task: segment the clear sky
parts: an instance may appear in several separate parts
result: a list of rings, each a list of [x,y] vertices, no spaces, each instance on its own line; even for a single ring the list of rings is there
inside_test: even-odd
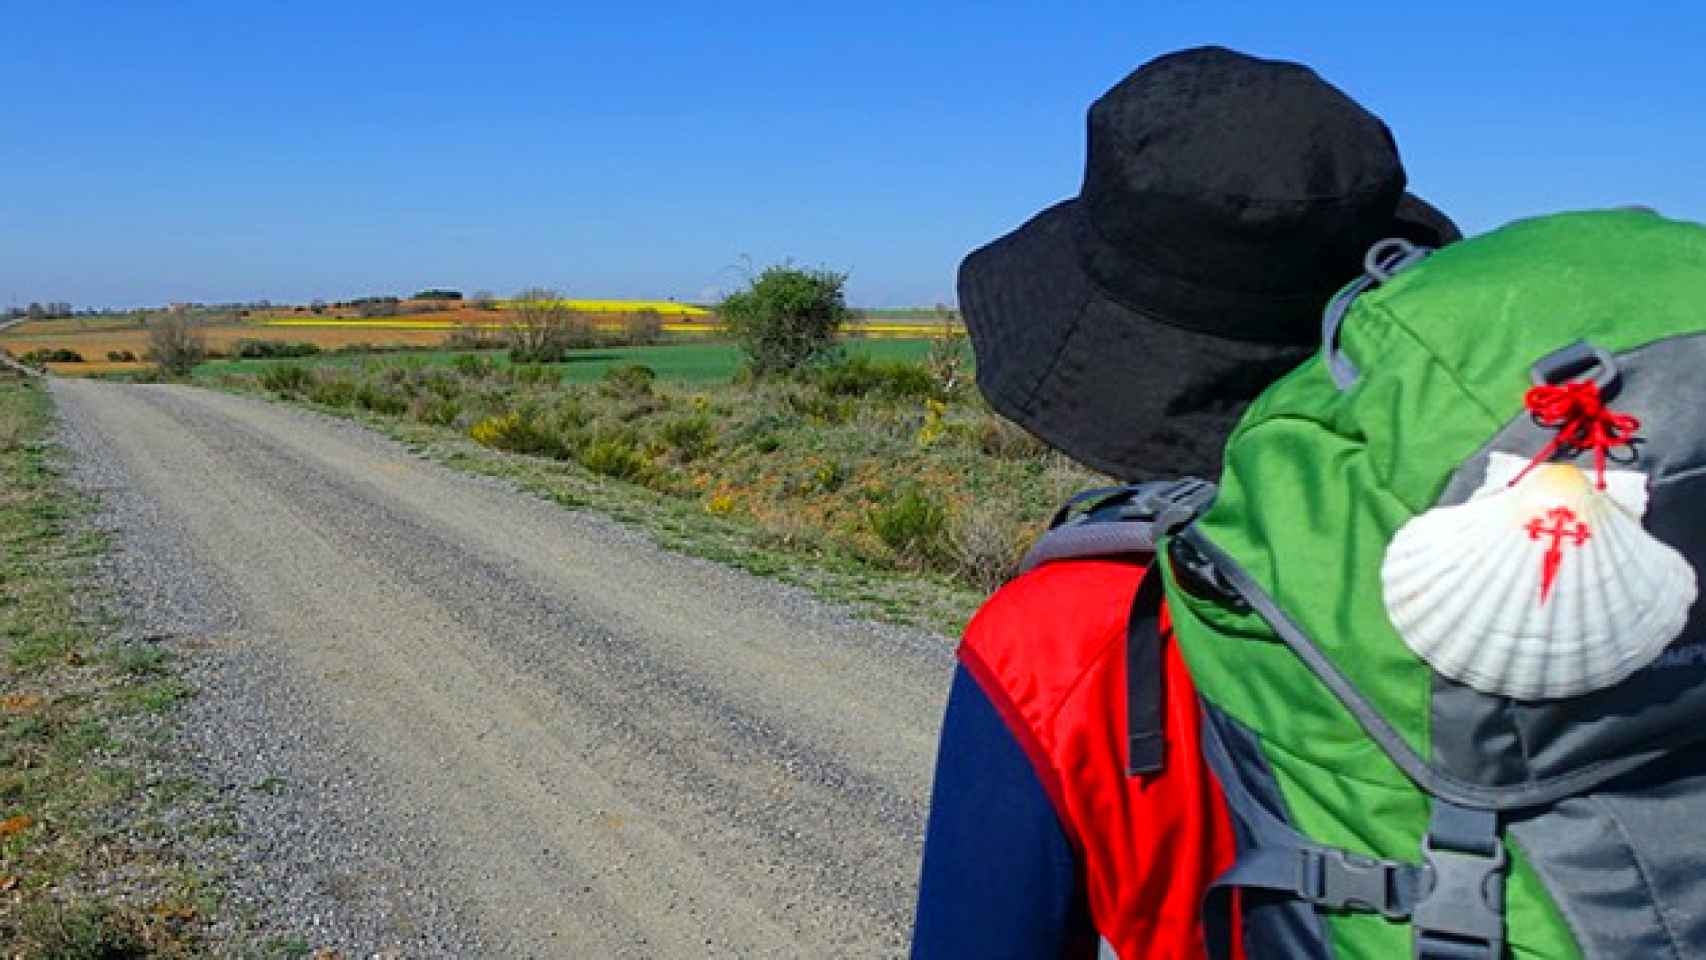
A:
[[[739,282],[741,263],[793,262],[850,272],[849,299],[868,306],[950,301],[959,258],[1079,188],[1087,104],[1143,61],[1171,49],[1211,42],[1308,63],[1387,120],[1397,135],[1414,187],[1475,232],[1533,212],[1640,201],[1683,218],[1706,221],[1706,4],[1692,3],[1146,3],[524,3],[260,2],[0,2],[0,303],[67,300],[84,307],[194,300],[342,298],[439,286],[499,291],[548,284],[578,296],[706,298]]]

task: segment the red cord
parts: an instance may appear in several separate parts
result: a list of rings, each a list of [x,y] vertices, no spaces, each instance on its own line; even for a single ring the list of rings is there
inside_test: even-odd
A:
[[[1561,449],[1576,452],[1592,449],[1594,453],[1598,489],[1605,489],[1604,473],[1608,450],[1614,447],[1630,445],[1641,423],[1637,418],[1611,410],[1603,405],[1598,384],[1590,380],[1557,385],[1537,385],[1526,393],[1524,403],[1540,426],[1558,431],[1555,437],[1511,482],[1513,486],[1531,471]]]

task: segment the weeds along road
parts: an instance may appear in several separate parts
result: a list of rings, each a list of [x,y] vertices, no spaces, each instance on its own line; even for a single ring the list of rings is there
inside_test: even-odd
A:
[[[358,427],[262,401],[190,388],[54,380],[52,389],[80,456],[93,456],[183,548],[157,561],[214,583],[237,613],[228,644],[274,657],[308,703],[255,705],[268,724],[291,726],[304,708],[328,715],[379,784],[370,816],[393,823],[443,871],[445,897],[466,902],[488,956],[884,956],[905,950],[934,742],[952,659],[943,638],[862,623],[783,586],[663,551],[612,525],[428,463]],[[369,952],[384,944],[340,944]]]

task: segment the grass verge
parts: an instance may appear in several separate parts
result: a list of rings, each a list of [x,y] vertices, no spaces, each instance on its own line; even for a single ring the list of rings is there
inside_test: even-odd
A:
[[[86,507],[65,485],[53,465],[50,399],[37,381],[9,378],[0,370],[0,953],[7,957],[78,958],[199,956],[207,923],[218,902],[204,882],[169,849],[169,830],[159,825],[159,798],[146,773],[149,750],[163,750],[167,729],[160,717],[188,692],[169,671],[168,655],[152,646],[106,644],[80,596],[91,561],[105,547],[101,537],[79,530],[74,521]]]
[[[1075,466],[988,410],[967,383],[963,353],[915,342],[909,359],[879,359],[859,351],[791,380],[740,383],[674,375],[641,363],[609,367],[592,383],[573,378],[574,365],[505,365],[488,356],[463,355],[441,364],[420,356],[376,358],[357,365],[275,363],[253,375],[224,373],[211,382],[229,389],[265,393],[331,413],[355,417],[455,468],[507,478],[562,505],[596,511],[646,530],[665,546],[794,583],[880,618],[956,633],[990,588],[999,583],[1065,496],[1104,479]]]

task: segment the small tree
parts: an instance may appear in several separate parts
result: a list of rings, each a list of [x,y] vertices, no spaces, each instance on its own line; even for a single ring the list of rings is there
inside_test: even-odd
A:
[[[626,344],[638,346],[654,344],[659,340],[663,326],[662,316],[657,310],[648,308],[626,313],[622,316],[623,337]]]
[[[496,309],[496,299],[495,294],[488,290],[477,290],[470,297],[467,302],[470,307],[477,310],[488,311]]]
[[[787,265],[773,265],[749,282],[748,289],[730,295],[719,304],[717,311],[747,356],[753,375],[757,376],[798,371],[831,350],[837,331],[848,314],[843,292],[846,275],[827,271],[807,271]]]
[[[537,363],[559,362],[566,359],[569,350],[592,345],[591,326],[583,315],[568,306],[558,291],[546,288],[529,288],[518,293],[510,303],[508,322],[505,327],[511,360],[516,362]]]
[[[147,359],[155,363],[162,372],[174,375],[186,375],[207,356],[205,340],[199,327],[186,312],[167,312],[151,318],[149,322]]]

